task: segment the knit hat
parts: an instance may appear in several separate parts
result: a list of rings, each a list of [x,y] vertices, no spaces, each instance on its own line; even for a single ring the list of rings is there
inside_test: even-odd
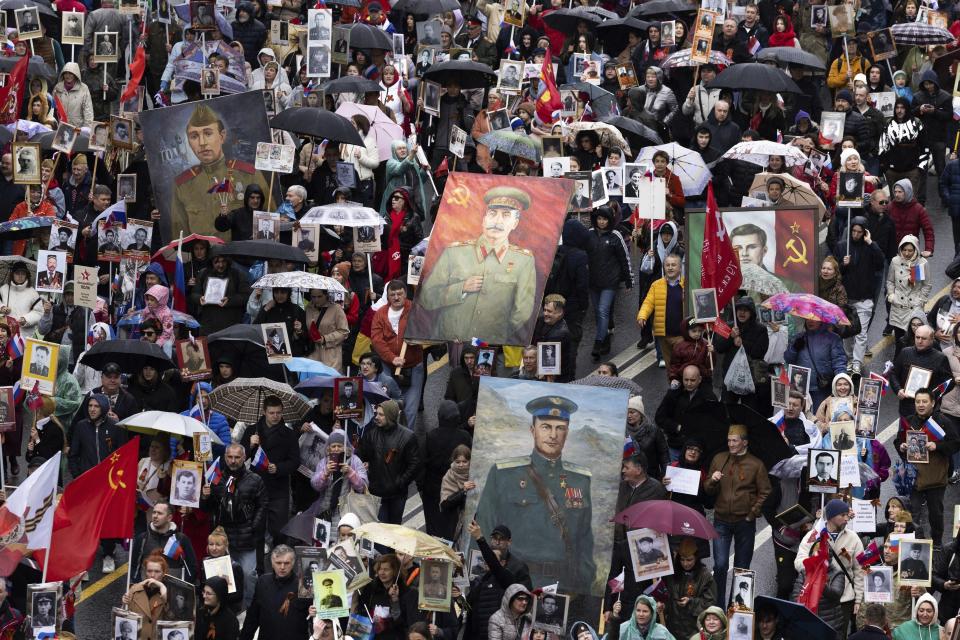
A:
[[[824,511],[824,518],[828,521],[840,515],[843,515],[849,512],[850,507],[847,503],[840,499],[835,498],[829,501],[826,505]]]
[[[345,282],[348,282],[351,268],[350,262],[344,261],[338,263],[333,266],[333,270],[335,270],[338,272]]]
[[[628,409],[632,409],[637,411],[643,414],[645,413],[643,400],[641,396],[636,395],[631,397],[628,401]]]
[[[346,514],[342,515],[337,525],[338,529],[345,526],[349,527],[354,530],[359,528],[362,525],[358,516],[351,512]]]
[[[343,445],[345,442],[345,432],[341,429],[335,429],[329,436],[326,444],[329,448],[330,445],[337,444]]]
[[[851,92],[847,89],[842,89],[837,92],[836,96],[836,100],[843,100],[852,105],[854,101]]]
[[[840,171],[843,171],[845,166],[846,160],[850,157],[854,155],[859,159],[860,155],[856,149],[848,148],[841,151],[840,158]]]
[[[83,166],[89,166],[85,155],[79,154],[72,160],[72,167]]]
[[[518,117],[515,117],[510,120],[511,129],[515,131],[519,129],[524,129],[524,123],[522,119]]]
[[[391,399],[384,402],[379,405],[383,412],[389,424],[396,425],[397,423],[400,412],[400,408],[397,402]]]
[[[859,83],[867,84],[867,79],[866,75],[862,73],[859,73],[854,76],[854,86],[855,86]]]
[[[523,111],[527,113],[531,118],[535,116],[535,107],[533,103],[529,101],[526,101],[519,104],[516,111]]]

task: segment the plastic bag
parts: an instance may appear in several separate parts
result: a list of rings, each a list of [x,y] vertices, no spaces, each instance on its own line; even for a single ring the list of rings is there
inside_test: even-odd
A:
[[[748,357],[742,345],[736,353],[726,374],[724,380],[724,384],[729,392],[739,395],[747,395],[755,393],[755,387]]]

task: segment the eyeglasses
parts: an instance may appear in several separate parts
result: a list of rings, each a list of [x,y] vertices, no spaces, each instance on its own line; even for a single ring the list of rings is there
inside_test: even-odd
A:
[[[886,205],[890,201],[886,200],[880,200],[876,202],[880,205]]]
[[[151,330],[147,330],[149,331],[143,331],[142,334],[145,337],[152,337],[156,336],[156,332]]]

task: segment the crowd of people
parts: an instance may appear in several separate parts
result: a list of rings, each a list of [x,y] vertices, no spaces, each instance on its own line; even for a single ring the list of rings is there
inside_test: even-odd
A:
[[[6,144],[0,159],[0,224],[48,217],[52,223],[0,234],[0,387],[20,384],[25,337],[59,345],[52,393],[17,405],[14,425],[1,434],[6,484],[16,485],[61,451],[63,486],[109,458],[132,435],[119,423],[144,410],[198,416],[218,438],[216,479],[177,475],[174,462],[195,457],[194,442],[162,433],[141,439],[134,538],[103,540],[91,570],[108,574],[128,561],[130,584],[117,605],[140,618],[116,623],[117,638],[153,640],[166,620],[191,621],[194,637],[212,640],[339,637],[351,632],[389,640],[728,639],[799,638],[781,609],[754,600],[740,573],[751,568],[759,523],[772,526],[776,598],[806,603],[839,638],[951,639],[960,603],[960,537],[944,529],[947,491],[960,478],[960,269],[951,264],[949,292],[933,300],[940,276],[931,272],[935,217],[951,216],[953,236],[940,250],[951,256],[960,249],[960,170],[955,83],[960,11],[953,3],[769,0],[697,5],[657,0],[660,10],[620,0],[539,3],[329,2],[242,0],[236,3],[145,3],[110,0],[37,0],[37,15],[6,9],[6,57],[32,56],[28,74],[3,115],[13,143],[34,141],[66,124],[90,133],[120,114],[105,150],[62,153],[43,144],[37,180],[29,180],[31,158]],[[586,331],[596,375],[618,377],[610,355],[617,305],[634,304],[641,336],[636,349],[653,348],[669,388],[660,398],[632,395],[626,410],[624,458],[616,511],[650,500],[670,500],[709,515],[718,539],[672,538],[673,573],[656,582],[634,579],[626,527],[616,525],[609,578],[626,574],[605,596],[601,620],[573,621],[558,631],[530,614],[553,616],[558,599],[531,578],[527,560],[511,552],[512,531],[501,523],[486,532],[464,510],[478,480],[469,473],[480,375],[568,383],[588,373],[576,356]],[[421,257],[452,171],[523,177],[600,174],[600,194],[576,188],[528,346],[499,348],[494,363],[476,345],[407,343],[404,336],[414,302],[409,257]],[[180,285],[171,255],[181,222],[158,200],[138,113],[198,102],[191,127],[218,123],[202,102],[247,90],[263,92],[269,115],[300,107],[335,110],[352,103],[373,109],[348,118],[363,146],[274,129],[273,141],[297,148],[293,172],[277,176],[281,201],[255,178],[225,197],[203,185],[201,197],[220,197],[211,234],[183,243],[185,279]],[[697,321],[685,301],[685,252],[693,239],[685,212],[713,204],[723,208],[816,205],[825,236],[814,294],[843,310],[851,324],[761,317],[762,295],[747,288],[732,303],[726,337]],[[219,387],[264,374],[260,356],[213,348],[205,381],[192,378],[193,364],[175,366],[177,344],[221,336],[243,324],[285,326],[287,340],[272,351],[361,377],[382,395],[354,420],[341,419],[331,385],[309,398],[309,412],[288,417],[292,399],[265,391],[255,420],[238,420],[210,399]],[[364,550],[355,532],[369,521],[400,525],[412,494],[420,495],[425,533],[459,546],[472,539],[484,564],[457,570],[445,612],[422,609],[421,559],[380,545]],[[239,241],[260,240],[291,246],[310,207],[337,203],[375,208],[384,222],[378,252],[355,251],[353,229],[333,226],[324,232],[336,240],[306,264],[279,257],[241,257],[222,249]],[[794,471],[769,468],[751,443],[754,425],[724,423],[726,445],[716,449],[691,433],[692,422],[725,404],[746,406],[782,434]],[[317,601],[302,592],[333,586],[304,575],[299,546],[353,549],[362,579],[343,618],[317,615],[343,600],[331,590]],[[25,563],[0,583],[0,638],[38,637],[49,610],[27,590],[42,573]],[[897,400],[900,423],[891,449],[877,439],[878,424],[851,437],[831,425],[856,419],[864,381],[874,379]],[[169,368],[83,361],[91,348],[120,338],[152,342],[172,361]],[[316,9],[330,10],[331,25],[384,31],[393,47],[344,45],[340,65],[310,42],[332,38]],[[824,497],[831,455],[806,468],[810,449],[855,454],[863,481]],[[756,62],[794,84],[797,92],[713,85],[725,72]],[[344,290],[252,286],[261,276],[303,270],[332,277]],[[773,237],[743,227],[729,239],[741,265],[759,265]],[[122,248],[118,236],[98,238],[98,223],[123,199],[127,223],[150,222]],[[873,532],[853,531],[854,499],[876,501],[893,485]],[[895,345],[890,366],[870,366],[867,332],[879,324]],[[449,378],[438,404],[424,398],[429,364],[449,357]],[[627,203],[644,177],[664,179],[663,203]],[[428,70],[447,61],[477,62],[486,70],[444,75],[435,95]],[[181,58],[199,41],[204,47],[210,79],[187,74]],[[489,135],[506,130],[531,142],[535,156],[492,146]],[[539,343],[560,344],[559,374],[538,376]],[[673,467],[701,473],[697,494],[669,492]],[[80,305],[80,267],[98,268],[97,303]],[[678,160],[688,150],[701,159],[708,178],[693,187]],[[125,275],[103,254],[141,251],[150,258]],[[872,576],[897,581],[887,602],[870,598]],[[92,639],[69,613],[57,617],[58,632]],[[853,208],[842,175],[860,174],[862,206]],[[71,263],[39,265],[34,260],[46,249],[62,249]],[[930,541],[934,557],[910,556],[904,539]],[[54,369],[34,350],[26,368],[41,378]],[[126,81],[143,86],[138,105],[120,104]],[[207,575],[208,560],[226,556],[233,575]],[[647,150],[646,173],[624,174],[624,165]],[[296,532],[300,521],[324,523],[326,538]],[[749,142],[770,144],[748,159],[730,150]],[[381,117],[401,131],[383,152]],[[327,91],[327,81],[352,78],[360,89]],[[194,600],[172,591],[169,575],[191,586]],[[281,226],[257,226],[268,208],[280,215]],[[65,33],[77,14],[84,14],[84,33]],[[753,391],[729,382],[745,369]],[[826,558],[826,574],[813,578],[815,558]],[[784,521],[795,504],[809,517]],[[927,40],[898,29],[912,24]],[[794,385],[791,366],[808,374]]]

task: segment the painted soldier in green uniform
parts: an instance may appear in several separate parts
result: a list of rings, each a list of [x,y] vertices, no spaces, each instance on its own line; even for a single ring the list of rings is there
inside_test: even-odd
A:
[[[567,398],[552,395],[537,398],[527,403],[526,410],[532,414],[533,452],[529,455],[496,461],[490,468],[477,508],[477,520],[483,531],[490,531],[498,524],[506,525],[512,531],[512,551],[528,565],[533,584],[540,585],[558,582],[562,592],[590,593],[597,569],[593,556],[591,473],[589,469],[562,459],[562,453],[569,431],[570,417],[579,407]]]
[[[435,314],[423,314],[430,317],[430,326],[440,328],[432,330],[430,334],[450,340],[469,341],[474,336],[495,344],[523,345],[528,343],[531,336],[525,330],[536,307],[536,264],[531,252],[509,243],[509,235],[519,224],[521,213],[530,206],[530,197],[524,190],[511,187],[496,187],[487,191],[484,197],[486,208],[483,220],[483,233],[475,240],[453,243],[445,249],[421,286],[417,302],[424,309]]]
[[[216,231],[214,221],[221,209],[221,199],[240,193],[251,183],[259,184],[265,194],[269,186],[261,173],[251,164],[235,159],[225,159],[223,148],[227,135],[223,122],[209,106],[201,104],[194,109],[186,128],[186,137],[192,151],[201,163],[188,169],[175,178],[175,187],[171,204],[172,228],[174,237],[181,231],[186,235],[193,233],[217,236],[229,240],[224,233]],[[209,193],[212,187],[225,180],[230,180],[229,190],[224,193]]]

